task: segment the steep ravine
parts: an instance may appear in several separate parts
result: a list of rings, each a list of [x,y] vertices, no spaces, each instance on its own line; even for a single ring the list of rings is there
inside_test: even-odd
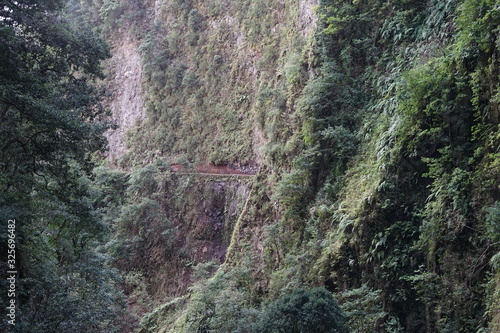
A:
[[[286,294],[322,285],[328,297],[337,299],[353,332],[488,332],[489,326],[498,328],[498,223],[500,216],[498,193],[499,161],[496,110],[498,106],[498,9],[491,0],[403,1],[283,1],[247,0],[127,2],[118,0],[112,27],[108,32],[115,55],[109,65],[114,95],[109,105],[120,128],[109,134],[111,148],[108,160],[122,169],[123,201],[114,224],[116,235],[111,247],[116,266],[123,274],[131,312],[141,324],[140,332],[260,332],[267,325],[259,320],[276,314],[275,302],[288,300]],[[460,269],[465,262],[473,268]]]
[[[160,173],[153,175],[158,181],[157,187],[151,189],[160,205],[161,217],[140,221],[142,225],[126,229],[126,234],[119,233],[120,240],[129,239],[130,249],[127,256],[122,258],[118,257],[115,264],[125,276],[123,287],[128,298],[129,310],[137,319],[167,298],[185,294],[188,288],[196,279],[192,277],[192,269],[197,263],[212,262],[217,265],[225,261],[226,251],[230,241],[232,230],[248,196],[248,186],[253,180],[238,177],[252,177],[258,170],[253,166],[240,167],[233,169],[227,166],[200,166],[194,168],[173,164],[162,177]],[[126,34],[113,41],[113,58],[107,63],[108,77],[111,96],[108,102],[112,113],[114,123],[118,126],[116,130],[110,130],[107,134],[109,145],[108,159],[114,168],[120,168],[121,159],[127,151],[127,132],[145,118],[142,85],[142,61],[138,49],[139,41]],[[138,322],[131,321],[128,325],[134,326]],[[133,170],[129,165],[126,169]]]
[[[293,134],[288,122],[293,112],[293,105],[307,73],[307,59],[312,56],[310,41],[315,29],[314,1],[302,1],[292,4],[281,2],[265,4],[227,4],[227,9],[209,8],[203,3],[180,4],[174,1],[157,2],[152,9],[147,4],[145,12],[150,20],[139,26],[146,30],[134,35],[124,27],[109,32],[113,55],[107,66],[111,97],[108,103],[118,129],[107,132],[110,147],[108,159],[113,166],[127,170],[129,188],[148,186],[140,195],[127,191],[127,207],[119,215],[114,244],[115,264],[124,276],[123,287],[129,299],[129,311],[137,322],[147,312],[173,298],[185,295],[199,278],[200,264],[212,265],[208,272],[213,273],[223,263],[229,266],[238,265],[244,258],[255,256],[255,278],[264,276],[264,229],[272,214],[268,174],[278,173],[283,164],[280,155],[292,155],[282,148]],[[200,19],[203,31],[194,30],[194,19]],[[254,287],[262,290],[266,283],[264,279]],[[297,149],[293,139],[287,150]],[[178,26],[184,19],[189,28]]]

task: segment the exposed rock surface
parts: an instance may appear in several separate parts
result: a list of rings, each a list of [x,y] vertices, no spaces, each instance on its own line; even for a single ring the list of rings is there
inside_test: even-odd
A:
[[[127,150],[125,142],[127,130],[131,128],[137,120],[142,118],[144,114],[143,108],[144,104],[142,96],[142,72],[141,57],[138,51],[137,41],[128,36],[123,39],[118,41],[113,47],[113,55],[108,68],[110,72],[110,91],[112,95],[109,102],[109,106],[112,112],[112,118],[114,122],[118,127],[114,130],[108,130],[107,135],[109,143],[109,158],[112,162],[116,162]]]

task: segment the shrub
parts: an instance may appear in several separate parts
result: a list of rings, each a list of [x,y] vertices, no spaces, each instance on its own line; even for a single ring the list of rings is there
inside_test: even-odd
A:
[[[344,325],[345,317],[337,302],[333,297],[332,294],[322,287],[318,287],[309,290],[299,289],[281,297],[268,305],[263,311],[260,319],[258,332],[265,332],[310,333],[335,332],[348,332],[347,327]]]
[[[188,27],[189,27],[191,31],[196,32],[200,30],[201,30],[203,23],[203,18],[200,14],[197,9],[193,9],[189,12],[188,17]]]

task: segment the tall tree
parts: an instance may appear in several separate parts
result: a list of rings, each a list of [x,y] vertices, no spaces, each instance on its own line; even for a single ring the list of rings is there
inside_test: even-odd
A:
[[[103,133],[107,127],[104,110],[99,103],[102,94],[96,83],[103,77],[100,62],[110,56],[108,47],[89,27],[72,25],[64,16],[66,0],[1,0],[0,6],[0,217],[3,226],[7,227],[8,220],[15,220],[16,252],[16,325],[7,322],[8,317],[2,316],[0,325],[18,332],[102,332],[113,331],[113,319],[117,312],[120,297],[115,288],[116,277],[113,271],[105,268],[105,257],[96,252],[95,248],[105,230],[93,202],[94,190],[88,178],[92,169],[92,155],[106,148]],[[0,234],[0,248],[2,258],[6,258],[8,241],[5,227]],[[0,306],[5,309],[7,297],[3,292]],[[7,290],[6,281],[2,278],[2,290]],[[3,262],[1,271],[4,275],[7,268]]]

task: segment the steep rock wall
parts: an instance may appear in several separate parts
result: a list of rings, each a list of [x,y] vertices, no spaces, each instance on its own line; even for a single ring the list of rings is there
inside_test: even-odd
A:
[[[126,133],[139,121],[144,117],[144,105],[142,87],[142,66],[141,57],[138,52],[138,42],[126,32],[123,36],[113,42],[112,49],[113,58],[108,61],[106,68],[108,72],[108,91],[110,95],[108,102],[109,107],[112,113],[112,119],[117,128],[107,132],[107,136],[109,144],[109,149],[108,158],[112,163],[116,163],[123,154],[127,152],[126,141]]]
[[[129,152],[119,162],[127,168],[156,165],[175,171],[203,169],[208,166],[260,171],[243,186],[228,182],[204,184],[199,175],[183,175],[185,180],[156,188],[148,198],[161,205],[164,216],[157,221],[174,221],[180,232],[165,229],[165,241],[175,242],[173,253],[184,255],[184,268],[172,259],[150,260],[154,236],[143,237],[135,228],[126,232],[145,248],[130,264],[147,264],[143,270],[151,293],[163,304],[144,319],[144,332],[230,331],[235,327],[247,327],[265,307],[265,302],[304,286],[323,285],[340,298],[354,328],[360,331],[428,332],[485,327],[486,308],[497,312],[498,302],[487,294],[487,287],[498,291],[494,267],[488,263],[499,244],[492,225],[499,215],[497,186],[486,179],[499,177],[494,133],[497,127],[498,89],[494,88],[498,69],[493,23],[498,17],[492,1],[320,1],[317,22],[310,1],[220,1],[158,1],[144,9],[151,21],[133,24],[143,65],[145,115],[129,132]],[[221,192],[230,201],[239,202],[222,236],[217,226],[228,216],[219,212]],[[170,263],[173,270],[150,273],[155,267]],[[123,21],[133,16],[127,6],[122,8]],[[176,287],[153,288],[169,279]],[[461,264],[466,263],[473,268],[458,273]],[[358,307],[370,314],[360,319]],[[204,188],[213,194],[200,195]]]
[[[279,177],[282,168],[288,168],[300,142],[300,121],[293,116],[295,101],[308,77],[313,74],[311,66],[316,17],[313,8],[316,1],[216,1],[212,2],[171,0],[138,4],[121,1],[114,9],[107,12],[106,30],[113,47],[113,58],[107,65],[112,96],[109,102],[118,129],[108,133],[110,146],[109,159],[112,163],[132,172],[131,180],[140,166],[167,165],[168,181],[163,180],[160,171],[154,171],[158,184],[142,194],[142,199],[130,193],[128,207],[119,217],[115,248],[116,265],[126,276],[124,288],[129,296],[130,311],[138,316],[169,298],[183,295],[198,278],[193,268],[202,263],[237,265],[250,256],[254,258],[254,277],[264,277],[265,262],[264,243],[265,226],[279,215],[278,206],[271,204],[271,183],[266,176]],[[201,175],[204,170],[221,169],[236,170],[234,176]],[[253,174],[260,170],[260,176],[238,177],[242,173]],[[265,288],[267,279],[262,279],[255,288]]]

